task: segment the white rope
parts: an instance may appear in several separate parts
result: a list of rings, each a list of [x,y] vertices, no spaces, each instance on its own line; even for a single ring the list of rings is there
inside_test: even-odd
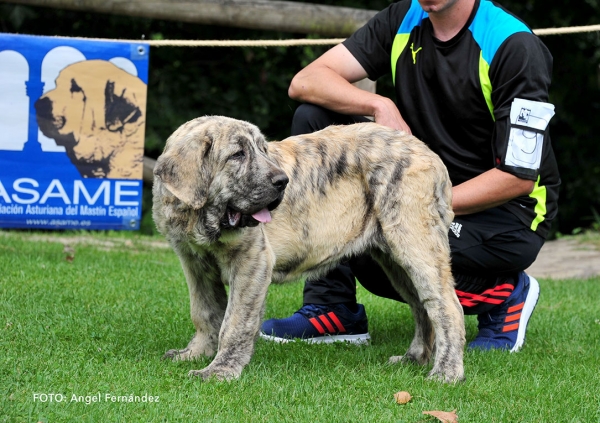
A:
[[[155,47],[166,46],[191,47],[278,47],[322,45],[331,45],[338,44],[345,40],[343,37],[338,39],[299,39],[277,40],[149,40],[143,42]]]
[[[577,33],[588,32],[600,31],[600,25],[590,25],[588,26],[567,27],[563,28],[549,28],[533,30],[535,34],[540,36],[549,35],[557,35]]]
[[[157,47],[165,46],[178,47],[281,47],[298,46],[331,45],[338,44],[345,40],[344,38],[322,39],[298,39],[276,40],[143,40],[105,39],[89,38],[85,38],[91,40],[96,40],[133,43],[142,43]],[[540,36],[551,35],[558,35],[600,31],[600,25],[591,25],[589,26],[582,26],[558,28],[549,28],[532,30],[535,34]],[[68,37],[56,37],[59,38],[70,38]]]

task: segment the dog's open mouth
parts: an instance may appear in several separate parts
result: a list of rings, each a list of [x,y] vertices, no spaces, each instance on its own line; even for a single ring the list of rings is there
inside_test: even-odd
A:
[[[251,215],[244,215],[240,212],[232,209],[228,207],[226,215],[228,225],[231,227],[256,226],[259,223],[267,223],[271,222],[271,215],[268,209],[265,208]],[[255,222],[257,224],[251,224]]]
[[[253,212],[248,211],[247,213],[240,211],[232,205],[227,206],[225,215],[221,218],[221,227],[226,228],[231,228],[254,227],[261,223],[270,223],[272,219],[271,212],[272,211],[279,206],[283,199],[284,195],[284,191],[281,191],[276,199],[260,210]]]
[[[281,196],[264,208],[254,213],[244,214],[228,205],[225,215],[221,221],[221,226],[231,228],[252,227],[256,226],[260,223],[270,223],[272,219],[271,212],[273,210],[281,203],[283,196]]]

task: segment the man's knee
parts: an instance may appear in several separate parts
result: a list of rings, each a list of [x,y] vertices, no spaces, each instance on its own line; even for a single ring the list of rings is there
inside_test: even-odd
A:
[[[325,128],[331,125],[344,125],[371,121],[363,116],[346,115],[335,112],[313,104],[303,103],[296,110],[292,122],[292,135],[298,135],[311,133]]]
[[[291,134],[294,135],[308,134],[325,128],[333,123],[331,119],[329,111],[321,107],[312,104],[304,103],[299,106],[296,110],[293,117]]]

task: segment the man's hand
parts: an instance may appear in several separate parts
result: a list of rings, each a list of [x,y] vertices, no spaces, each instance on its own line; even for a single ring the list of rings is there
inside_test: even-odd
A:
[[[407,132],[407,133],[412,134],[410,128],[401,115],[395,103],[387,97],[378,96],[381,98],[373,100],[373,106],[374,112],[372,115],[374,118],[376,123],[395,129]]]

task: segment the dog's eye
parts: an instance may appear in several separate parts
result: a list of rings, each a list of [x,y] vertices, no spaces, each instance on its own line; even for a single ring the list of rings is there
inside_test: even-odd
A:
[[[245,152],[242,150],[239,151],[230,156],[230,160],[241,160],[245,158]]]

